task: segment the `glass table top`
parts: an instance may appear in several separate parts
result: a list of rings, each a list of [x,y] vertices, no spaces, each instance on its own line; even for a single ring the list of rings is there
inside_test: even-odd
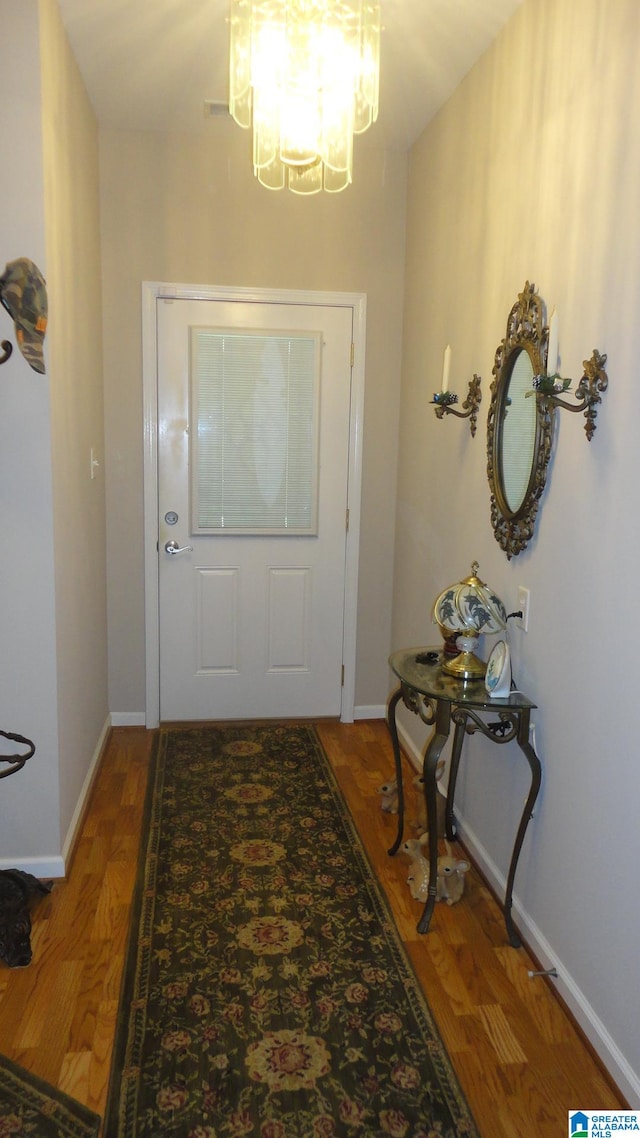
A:
[[[462,681],[442,671],[443,652],[440,646],[403,649],[392,653],[389,659],[389,665],[399,680],[415,691],[429,698],[447,700],[458,705],[479,708],[505,709],[530,709],[538,706],[518,691],[512,691],[509,696],[504,698],[492,697],[486,691],[483,679],[476,681]],[[431,653],[436,653],[435,659],[422,662],[422,658]]]

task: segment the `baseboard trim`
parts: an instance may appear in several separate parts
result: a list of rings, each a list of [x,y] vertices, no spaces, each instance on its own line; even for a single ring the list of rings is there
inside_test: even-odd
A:
[[[529,950],[543,969],[556,969],[558,979],[548,976],[548,981],[571,1014],[610,1076],[630,1104],[640,1101],[640,1077],[631,1067],[571,974],[539,927],[522,906],[514,893],[512,912],[515,924]],[[471,859],[498,899],[504,897],[506,879],[486,850],[471,827],[466,824],[463,816],[456,808],[456,819],[459,837]]]
[[[399,744],[402,750],[410,761],[412,765],[418,773],[422,774],[423,764],[423,753],[400,723],[396,723]]]
[[[107,716],[97,741],[72,818],[69,825],[62,850],[62,858],[65,869],[71,859],[88,803],[90,794],[108,736],[111,729],[111,717]]]
[[[610,1077],[630,1104],[640,1101],[640,1077],[629,1064],[582,991],[541,930],[514,895],[512,914],[517,928],[532,955],[539,961],[542,969],[556,968],[558,978],[549,977],[548,981],[583,1033]],[[469,857],[498,899],[505,898],[506,879],[457,807],[456,820],[459,836]],[[423,754],[402,726],[398,724],[398,735],[401,746],[412,766],[418,771],[422,772]]]
[[[116,727],[142,726],[146,726],[146,717],[145,712],[111,712],[111,726]]]
[[[354,720],[367,720],[384,719],[386,715],[386,705],[361,705],[354,708]]]
[[[37,858],[23,858],[15,860],[0,859],[0,871],[8,869],[18,869],[30,874],[40,880],[46,881],[54,879],[63,879],[65,875],[65,860],[61,857],[39,857]]]
[[[123,727],[146,726],[146,717],[145,712],[111,712],[111,725],[114,727]],[[379,719],[384,719],[386,715],[386,705],[362,705],[354,708],[353,716],[354,720]]]

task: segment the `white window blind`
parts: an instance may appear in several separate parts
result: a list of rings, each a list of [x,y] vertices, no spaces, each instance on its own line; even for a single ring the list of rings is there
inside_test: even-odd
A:
[[[194,533],[317,534],[318,413],[320,369],[320,333],[229,331],[195,327],[191,329],[191,414],[190,451],[192,499],[192,528]]]

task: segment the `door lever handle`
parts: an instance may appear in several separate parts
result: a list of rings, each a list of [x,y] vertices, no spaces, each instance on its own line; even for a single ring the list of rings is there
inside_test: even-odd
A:
[[[184,552],[193,551],[193,547],[190,545],[179,547],[178,543],[174,540],[170,540],[165,543],[164,549],[167,553],[173,556]]]

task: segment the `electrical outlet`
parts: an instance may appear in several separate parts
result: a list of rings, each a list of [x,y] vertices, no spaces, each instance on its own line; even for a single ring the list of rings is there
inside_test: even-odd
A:
[[[530,589],[519,585],[517,597],[517,610],[521,612],[521,616],[516,618],[516,625],[525,632],[528,632],[529,620],[530,596]]]

